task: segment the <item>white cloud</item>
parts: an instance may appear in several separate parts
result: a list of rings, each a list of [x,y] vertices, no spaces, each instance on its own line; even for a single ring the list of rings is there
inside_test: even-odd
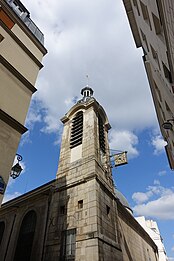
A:
[[[4,203],[17,197],[21,195],[21,193],[17,192],[12,193],[14,194],[5,193],[3,200],[2,204],[3,203]]]
[[[161,170],[163,171],[159,171],[158,174],[160,176],[164,176],[168,173],[167,172],[166,170]]]
[[[165,142],[161,136],[162,135],[156,135],[158,136],[154,136],[151,141],[152,146],[153,144],[154,150],[154,154],[157,155],[163,152],[164,152],[164,148],[167,143]]]
[[[154,181],[154,185],[160,185],[160,181],[155,179]]]
[[[149,191],[145,193],[141,192],[137,192],[133,193],[132,198],[135,202],[139,204],[142,203],[143,203],[149,200],[149,198],[154,194],[150,191]]]
[[[80,96],[80,90],[86,83],[86,79],[85,75],[89,73],[89,83],[95,91],[94,95],[106,110],[111,124],[114,129],[127,131],[133,133],[135,129],[139,130],[156,125],[156,119],[143,64],[141,57],[143,51],[136,49],[132,36],[123,5],[120,1],[104,0],[86,1],[74,0],[70,1],[64,0],[41,1],[37,0],[33,2],[25,0],[22,2],[27,6],[31,13],[31,17],[45,34],[45,42],[48,52],[43,62],[45,67],[42,70],[38,78],[37,85],[38,91],[35,96],[35,100],[40,102],[40,107],[46,109],[42,119],[45,125],[42,130],[46,133],[57,132],[60,126],[59,119],[67,112],[68,108],[76,95]],[[30,114],[28,120],[30,122],[42,120],[40,115],[34,114]],[[130,147],[130,155],[134,156],[138,155],[134,140]]]
[[[139,153],[137,149],[136,146],[138,143],[138,137],[131,132],[130,131],[122,130],[124,131],[119,131],[112,129],[110,132],[109,141],[110,139],[110,149],[124,151],[128,151],[128,157],[131,158],[136,157],[140,154]]]
[[[137,192],[132,195],[133,200],[138,204],[133,207],[133,209],[134,213],[139,216],[139,215],[143,215],[145,216],[159,219],[172,220],[174,219],[174,210],[173,206],[174,202],[174,188],[166,188],[160,185],[159,181],[154,181],[154,185],[152,186],[148,186],[146,190],[148,191],[144,192]],[[152,197],[151,201],[147,201]],[[140,195],[140,198],[137,197]]]
[[[156,200],[151,201],[146,204],[144,204],[138,205],[133,208],[133,210],[136,214],[137,215],[141,215],[149,217],[154,217],[158,219],[170,220],[174,220],[174,212],[173,208],[174,200],[174,192],[173,194],[165,196],[162,196]]]
[[[174,261],[174,257],[168,257],[168,261]]]

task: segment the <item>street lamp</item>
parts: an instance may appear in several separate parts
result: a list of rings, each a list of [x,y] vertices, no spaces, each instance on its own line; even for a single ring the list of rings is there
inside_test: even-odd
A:
[[[169,121],[173,121],[174,123],[174,118],[170,119],[163,123],[162,126],[165,130],[172,130],[173,128],[173,124]]]
[[[18,162],[12,167],[10,175],[13,179],[17,178],[20,174],[23,169],[22,168],[20,164],[18,163],[22,160],[22,156],[18,154],[17,155],[16,153]]]

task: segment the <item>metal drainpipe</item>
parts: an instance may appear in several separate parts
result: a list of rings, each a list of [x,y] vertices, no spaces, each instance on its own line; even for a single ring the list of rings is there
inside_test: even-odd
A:
[[[49,213],[50,209],[51,199],[52,199],[53,187],[51,187],[49,192],[48,201],[47,213],[46,220],[45,228],[44,237],[42,251],[41,261],[45,260],[44,259],[44,251],[46,239],[46,236],[48,224]]]

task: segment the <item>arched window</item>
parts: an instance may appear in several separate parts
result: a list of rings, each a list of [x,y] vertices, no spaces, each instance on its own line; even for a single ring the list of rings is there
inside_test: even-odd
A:
[[[70,148],[73,148],[81,144],[82,144],[83,132],[83,112],[81,111],[79,111],[74,117],[72,121],[71,137],[70,142]]]
[[[2,240],[5,228],[5,224],[2,220],[0,223],[0,246],[2,241]]]
[[[35,229],[36,225],[36,213],[33,211],[29,211],[25,216],[22,222],[18,238],[15,254],[14,259],[14,261],[30,261],[31,254],[34,236]]]

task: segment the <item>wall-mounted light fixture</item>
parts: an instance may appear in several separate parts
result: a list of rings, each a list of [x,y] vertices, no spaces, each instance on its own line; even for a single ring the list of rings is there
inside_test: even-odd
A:
[[[20,164],[18,163],[22,160],[22,156],[18,154],[16,154],[18,162],[12,167],[10,175],[13,179],[17,178],[20,174],[23,169],[22,168]]]
[[[163,123],[162,126],[165,130],[172,130],[173,128],[173,124],[170,122],[173,121],[174,123],[174,118],[170,119]]]

